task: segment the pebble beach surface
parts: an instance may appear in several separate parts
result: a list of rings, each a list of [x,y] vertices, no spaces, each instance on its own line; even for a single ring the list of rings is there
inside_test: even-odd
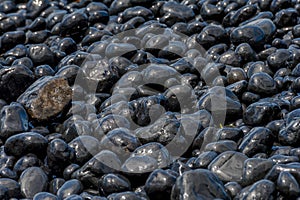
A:
[[[0,200],[32,199],[37,200],[206,200],[214,199],[237,200],[300,200],[300,0],[86,0],[0,0]]]

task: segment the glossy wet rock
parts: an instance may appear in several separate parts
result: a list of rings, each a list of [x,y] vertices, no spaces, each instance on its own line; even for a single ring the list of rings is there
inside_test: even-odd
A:
[[[263,179],[255,183],[244,193],[240,193],[239,198],[243,198],[248,199],[257,198],[266,199],[273,198],[275,194],[275,184],[272,182],[268,180]]]
[[[127,178],[121,175],[117,174],[106,174],[101,177],[99,181],[99,192],[104,195],[107,196],[113,193],[117,193],[131,190],[131,184]]]
[[[44,154],[47,147],[48,141],[46,138],[41,135],[37,133],[31,132],[24,132],[26,133],[21,133],[13,136],[6,140],[4,147],[7,154],[12,155],[18,157],[26,154],[27,153],[34,153],[39,155],[43,155]]]
[[[22,195],[26,197],[27,198],[33,198],[35,194],[40,193],[38,192],[46,191],[48,182],[48,178],[44,171],[40,168],[36,167],[32,167],[27,169],[21,174],[20,179],[20,183]]]
[[[2,191],[5,190],[5,196],[7,196],[9,198],[20,198],[22,197],[21,192],[20,185],[17,181],[7,178],[0,178],[0,185],[5,189],[2,189]]]
[[[242,184],[244,185],[248,185],[253,183],[263,178],[264,178],[268,171],[272,168],[275,163],[270,160],[258,158],[250,158],[244,161],[244,163],[243,176],[242,174],[243,180]]]
[[[6,68],[4,68],[0,69],[0,88],[2,92],[1,93],[0,98],[1,98],[7,101],[15,101],[34,81],[34,76],[32,71],[23,65],[15,65],[17,66],[13,66]],[[15,82],[14,79],[17,79],[21,81],[19,82]]]
[[[263,125],[275,119],[276,115],[278,115],[280,108],[277,103],[262,102],[264,101],[261,102],[257,102],[249,105],[243,115],[244,115],[244,121],[246,124],[253,125]]]
[[[71,89],[67,82],[64,78],[47,76],[39,79],[33,84],[18,98],[18,102],[24,105],[30,116],[35,119],[40,120],[45,120],[51,117],[53,117],[60,113],[64,107],[68,104],[71,98]]]
[[[150,198],[156,199],[165,198],[170,198],[171,191],[174,184],[176,180],[176,176],[175,176],[167,170],[165,170],[157,169],[150,174],[145,184],[145,190],[147,194]]]
[[[57,195],[58,197],[63,199],[66,198],[71,195],[76,194],[80,194],[83,188],[83,187],[80,181],[73,179],[64,183],[57,192]]]
[[[99,141],[95,138],[91,136],[85,135],[87,136],[80,136],[76,138],[69,143],[69,146],[75,150],[76,160],[79,163],[84,163],[88,161],[94,155],[98,153],[99,149]]]
[[[66,36],[71,36],[80,33],[81,30],[87,29],[88,23],[88,18],[86,14],[79,12],[75,12],[65,16],[60,25],[60,34]]]
[[[289,198],[295,198],[293,197],[299,196],[300,190],[299,185],[297,181],[294,177],[293,175],[288,172],[281,172],[277,180],[277,184],[280,192],[287,196],[291,197]]]
[[[36,194],[33,198],[33,200],[45,200],[43,199],[52,200],[58,200],[58,197],[57,196],[47,192],[40,192]]]
[[[4,106],[1,110],[1,123],[0,121],[1,126],[0,137],[6,139],[11,136],[17,133],[24,132],[28,131],[28,116],[25,110],[21,104],[15,103],[11,103],[10,105]]]
[[[228,151],[221,154],[212,161],[208,167],[220,180],[227,182],[232,181],[241,182],[242,180],[242,176],[244,164],[244,162],[247,158],[248,157],[240,153],[232,151]]]
[[[274,142],[275,138],[273,134],[269,129],[262,127],[258,127],[251,129],[251,130],[248,134],[244,136],[243,140],[238,148],[240,151],[248,156],[252,156],[257,153],[265,153],[269,150],[270,150]]]
[[[213,198],[230,199],[229,195],[225,192],[225,188],[222,182],[211,172],[207,170],[203,169],[199,169],[195,170],[186,172],[181,176],[177,178],[175,185],[173,187],[171,195],[171,199],[184,199],[187,197],[183,195],[187,193],[188,197],[189,198]]]

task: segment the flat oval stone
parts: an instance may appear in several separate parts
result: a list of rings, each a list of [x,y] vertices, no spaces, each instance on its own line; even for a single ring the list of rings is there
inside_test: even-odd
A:
[[[33,200],[58,200],[58,197],[57,196],[47,192],[40,192],[36,194],[33,198]]]
[[[6,193],[9,198],[22,198],[21,190],[20,188],[20,184],[14,180],[7,178],[0,178],[0,186],[2,186],[6,188]]]
[[[76,180],[75,178],[64,183],[57,192],[57,196],[61,199],[64,199],[73,194],[80,194],[82,192],[83,188],[83,186],[80,181]]]
[[[235,44],[247,43],[251,45],[253,47],[259,47],[264,44],[265,38],[265,34],[263,30],[257,26],[250,25],[246,25],[246,26],[239,27],[234,29],[230,35],[231,41]]]
[[[48,183],[48,178],[44,171],[41,168],[37,167],[29,167],[31,168],[27,168],[21,175],[20,178],[20,182],[22,195],[23,195],[27,198],[32,198],[38,193],[44,191],[46,191]]]
[[[72,91],[66,79],[62,77],[54,77],[46,76],[39,79],[35,82],[18,98],[18,102],[24,105],[29,114],[33,119],[40,120],[46,120],[59,114],[68,103],[71,99]]]
[[[33,153],[39,155],[43,155],[45,152],[48,144],[48,140],[40,134],[32,132],[24,132],[26,133],[21,133],[13,136],[6,140],[5,144],[4,145],[4,149],[7,154],[19,157],[28,153]]]

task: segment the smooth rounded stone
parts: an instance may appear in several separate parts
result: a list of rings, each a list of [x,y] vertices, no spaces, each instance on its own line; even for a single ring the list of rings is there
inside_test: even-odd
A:
[[[41,17],[37,17],[28,27],[29,30],[33,31],[37,31],[41,30],[46,29],[46,22],[45,18]]]
[[[251,129],[251,130],[248,134],[244,136],[243,140],[241,143],[238,148],[240,152],[241,152],[248,156],[252,156],[258,153],[266,153],[271,149],[275,139],[275,137],[272,132],[268,129],[263,127],[256,127]]]
[[[52,76],[56,73],[55,72],[49,65],[39,65],[41,66],[36,67],[34,72],[36,77],[39,78],[43,77],[44,76]]]
[[[246,109],[246,110],[243,115],[243,119],[246,124],[251,125],[262,125],[266,124],[271,121],[274,120],[279,113],[280,112],[280,108],[278,104],[269,102],[255,102],[257,103],[250,104]]]
[[[46,120],[59,114],[68,103],[71,99],[71,95],[72,91],[68,84],[67,80],[62,77],[54,77],[46,76],[39,79],[35,82],[19,97],[17,101],[22,104],[26,109],[29,114],[33,119],[40,120]]]
[[[100,194],[107,196],[113,193],[118,193],[128,191],[132,190],[131,189],[131,185],[128,179],[125,177],[121,175],[117,174],[104,174],[99,180],[99,187],[98,187]]]
[[[157,160],[149,156],[135,156],[127,159],[122,166],[122,170],[128,173],[134,173],[136,174],[141,173],[145,173],[150,172],[158,168],[159,167],[158,164]]]
[[[154,18],[154,16],[151,10],[141,6],[137,6],[129,8],[128,8],[121,13],[119,14],[118,21],[120,23],[124,23],[133,18],[138,16],[142,17],[147,21],[148,21]]]
[[[123,128],[116,128],[107,133],[102,139],[100,143],[100,148],[110,150],[118,155],[120,158],[129,157],[131,152],[132,152],[141,145],[141,144],[137,137],[127,129]]]
[[[259,181],[258,181],[251,186],[245,194],[241,197],[239,198],[246,199],[271,199],[275,198],[275,194],[276,188],[274,183],[268,180],[264,179],[263,179]]]
[[[36,194],[33,198],[33,200],[58,200],[58,197],[56,195],[46,192],[40,192]]]
[[[273,24],[272,20],[263,18],[262,19],[258,19],[247,24],[248,25],[254,25],[262,29],[265,35],[266,41],[269,41],[273,36],[276,32],[276,27],[274,23]]]
[[[267,59],[268,64],[272,69],[277,70],[280,68],[287,67],[289,66],[289,61],[291,61],[292,54],[286,49],[278,49],[278,50],[270,55]]]
[[[66,181],[62,178],[56,178],[52,179],[49,183],[49,192],[53,194],[57,194],[57,192],[60,188]]]
[[[258,9],[259,8],[255,5],[246,5],[240,8],[235,12],[233,14],[229,13],[230,15],[230,25],[232,26],[236,26],[241,23],[246,21],[248,19],[255,15]],[[225,17],[226,19],[226,16]]]
[[[145,199],[134,192],[128,191],[127,192],[115,193],[112,194],[107,197],[108,200],[119,200],[124,199],[137,200],[141,200]]]
[[[0,138],[5,139],[6,139],[13,135],[17,133],[24,132],[28,131],[28,117],[26,112],[22,105],[14,102],[9,105],[4,106],[1,110],[1,114],[0,127],[1,127],[0,132]]]
[[[247,62],[257,60],[258,58],[256,53],[248,43],[241,43],[243,44],[238,45],[235,50],[236,53],[241,57],[244,62]]]
[[[38,16],[44,9],[48,7],[50,3],[49,0],[29,0],[26,5],[27,16],[31,18],[34,18]]]
[[[242,107],[240,103],[238,98],[233,92],[226,88],[221,86],[215,86],[210,89],[207,93],[202,96],[198,102],[198,106],[200,109],[204,109],[212,113],[215,123],[222,123],[226,120],[228,120],[240,117],[242,109]]]
[[[4,167],[3,166],[0,170],[0,176],[3,178],[10,178],[15,180],[17,179],[17,175],[16,172],[15,172],[12,170],[8,168]]]
[[[1,91],[0,98],[5,100],[9,102],[12,101],[16,100],[35,80],[33,72],[25,66],[21,65],[16,65],[9,67],[0,69],[0,89]],[[17,81],[14,80],[19,80]]]
[[[235,67],[239,67],[242,61],[242,59],[235,51],[229,50],[227,51],[221,55],[220,56],[217,60],[217,62],[223,63],[227,65],[230,65]]]
[[[216,152],[212,151],[207,151],[202,153],[194,160],[192,164],[192,168],[207,168],[208,166],[218,155]]]
[[[113,173],[121,169],[121,162],[117,155],[114,153],[110,151],[106,150],[103,150],[100,152],[83,165],[77,172],[73,173],[72,178],[80,179],[84,179],[85,173],[89,172],[89,173],[97,175],[101,175],[109,173]],[[95,185],[96,188],[99,185]],[[98,178],[97,181],[98,183]]]
[[[29,46],[28,53],[29,57],[33,62],[33,63],[37,65],[46,64],[53,65],[55,58],[53,53],[49,47],[45,44],[33,44]]]
[[[154,83],[158,84],[162,84],[167,80],[170,78],[174,78],[178,76],[178,72],[174,69],[168,66],[164,65],[162,65],[150,64],[149,66],[142,71],[142,74],[145,84]]]
[[[7,13],[13,12],[13,11],[17,9],[15,2],[9,1],[2,1],[0,5],[0,12]]]
[[[251,63],[248,70],[247,71],[247,75],[249,78],[253,75],[257,73],[262,72],[269,74],[271,76],[273,76],[274,75],[270,68],[268,68],[270,67],[263,62],[261,61],[257,61],[252,63]]]
[[[18,159],[14,165],[13,170],[15,172],[19,175],[25,170],[30,167],[39,166],[41,166],[42,163],[35,154],[28,154],[22,157],[19,160]]]
[[[176,2],[167,2],[163,4],[160,11],[161,15],[168,13],[169,13],[173,15],[182,16],[185,20],[189,20],[195,16],[195,14],[193,10],[189,7],[185,5],[180,4]]]
[[[298,13],[295,9],[291,8],[287,8],[289,9],[283,9],[276,13],[275,15],[275,19],[273,20],[275,25],[280,28],[281,27],[292,26],[297,25],[297,19]]]
[[[135,157],[137,156],[142,157],[144,156],[152,158],[156,161],[159,168],[163,168],[169,165],[171,161],[170,154],[168,150],[162,144],[154,142],[152,142],[143,145],[135,149],[136,150],[132,153],[131,157]]]
[[[240,97],[241,95],[242,97],[242,94],[246,91],[248,83],[246,82],[248,81],[242,80],[227,86],[226,88],[233,92],[235,94]]]
[[[277,179],[280,173],[284,171],[284,172],[288,172],[292,174],[296,179],[297,181],[300,177],[300,166],[298,162],[293,162],[295,163],[283,164],[277,164],[273,166],[271,170],[269,170],[268,174],[264,177],[267,179],[275,182]]]
[[[239,128],[228,127],[224,127],[220,129],[219,128],[217,135],[219,135],[219,139],[222,140],[233,140],[233,141],[237,142],[243,137],[243,133],[241,129]]]
[[[172,200],[179,199],[187,199],[185,198],[192,199],[212,199],[216,198],[225,199],[230,199],[229,195],[226,193],[225,188],[222,182],[218,179],[216,175],[208,170],[202,169],[198,169],[196,170],[188,171],[183,173],[182,175],[178,177],[175,184],[172,189],[171,198]]]
[[[203,29],[197,37],[196,39],[199,44],[208,49],[209,48],[216,44],[226,41],[227,37],[225,29],[221,26],[213,25],[208,25]]]
[[[226,191],[233,199],[236,195],[237,197],[237,195],[242,189],[241,185],[236,182],[229,182],[225,184],[224,186],[226,189]]]
[[[266,36],[263,30],[259,27],[255,25],[243,25],[245,26],[238,27],[233,30],[230,35],[231,42],[234,44],[248,43],[250,45],[255,48],[260,48],[264,43]]]
[[[33,63],[30,58],[26,57],[21,57],[23,58],[16,59],[12,64],[12,66],[23,65],[30,69],[30,71],[33,67]]]
[[[249,185],[261,179],[263,179],[270,169],[272,168],[275,163],[272,161],[268,159],[256,158],[250,158],[244,161],[244,167],[242,177],[242,185],[244,186]]]
[[[70,14],[65,16],[61,22],[60,27],[60,34],[63,36],[71,36],[82,33],[83,31],[84,30],[88,28],[88,19],[87,15],[81,12],[74,12]]]
[[[285,145],[296,146],[300,140],[300,134],[299,130],[300,120],[298,119],[296,119],[287,124],[286,127],[282,128],[279,132],[278,139],[281,144]]]
[[[222,141],[213,142],[206,145],[204,151],[214,151],[218,153],[222,153],[226,151],[235,151],[237,148],[237,143],[233,141],[229,140],[220,140]]]
[[[274,155],[268,159],[272,160],[275,164],[282,164],[294,162],[298,162],[299,160],[300,159],[296,156],[292,156],[278,155]]]
[[[60,139],[54,139],[48,144],[47,151],[47,155],[48,165],[54,170],[60,170],[62,169],[58,167],[63,167],[67,166],[73,162],[75,158],[75,150],[62,140]]]
[[[110,65],[108,59],[102,59],[96,62],[85,62],[82,67],[81,67],[84,73],[84,77],[77,76],[76,81],[76,82],[81,83],[86,83],[86,89],[88,89],[93,90],[90,92],[95,92],[95,90],[99,93],[109,92],[113,88],[113,84],[114,84],[118,81],[119,77],[118,70],[115,66]]]
[[[86,135],[82,135],[82,136],[77,137],[69,143],[69,146],[75,150],[76,162],[80,163],[82,164],[86,162],[99,152],[99,141],[95,138],[91,136]]]
[[[230,68],[230,70],[227,74],[227,78],[228,84],[232,84],[239,81],[246,80],[247,78],[247,76],[244,70],[240,68],[232,68],[234,67]],[[239,63],[240,65],[240,62]]]
[[[50,31],[46,30],[40,30],[42,31],[37,31],[33,32],[29,31],[26,33],[26,41],[29,43],[35,44],[39,43],[43,43],[50,35]]]
[[[114,0],[111,4],[110,8],[109,9],[111,15],[115,15],[118,14],[118,13],[123,11],[127,8],[131,7],[132,5],[132,4],[131,0]]]
[[[71,179],[71,175],[77,170],[81,167],[80,166],[76,164],[73,163],[71,164],[64,169],[63,174],[64,179],[67,180]]]
[[[67,200],[84,200],[81,196],[73,194],[74,195],[71,195],[66,198],[63,199]]]
[[[63,199],[64,199],[71,195],[76,194],[80,194],[82,192],[83,188],[83,186],[81,182],[75,179],[71,179],[73,180],[66,181],[60,188],[57,192],[57,194],[58,198]]]
[[[140,128],[136,130],[135,129],[135,134],[138,138],[143,144],[151,142],[158,142],[162,144],[162,145],[166,145],[170,144],[175,137],[179,130],[180,126],[180,122],[176,119],[172,119],[160,118],[151,125],[145,128]],[[158,117],[161,114],[159,113]]]
[[[300,188],[298,183],[294,176],[288,172],[286,172],[282,171],[279,175],[277,181],[277,185],[278,189],[280,192],[281,193],[287,197],[294,198],[298,197],[300,193]]]
[[[77,75],[80,70],[80,69],[81,68],[76,65],[67,65],[59,69],[55,75],[56,76],[62,76],[66,78],[67,79],[70,86],[74,85]]]
[[[47,147],[48,141],[46,138],[41,135],[37,133],[31,132],[24,132],[26,133],[22,133],[9,137],[6,141],[4,145],[4,149],[7,154],[19,157],[28,153],[33,153],[40,156],[44,155]]]
[[[151,173],[148,178],[145,184],[145,191],[151,200],[152,199],[169,199],[170,197],[172,188],[176,181],[176,176],[173,174],[168,170],[157,169]]]
[[[24,31],[10,31],[12,32],[7,32],[2,35],[1,40],[1,47],[2,47],[1,51],[6,51],[14,47],[18,44],[22,44],[25,43],[25,35]]]
[[[77,49],[77,45],[75,41],[72,38],[66,37],[64,38],[58,42],[58,50],[66,53],[67,55],[72,53],[76,51]]]
[[[274,94],[278,91],[277,88],[276,83],[272,77],[266,73],[264,72],[258,72],[260,73],[256,73],[251,76],[248,83],[248,90],[261,95],[270,95]]]
[[[8,196],[8,198],[22,198],[21,190],[20,188],[20,184],[14,180],[7,178],[0,178],[0,186],[6,188],[4,189],[5,191],[5,196]]]
[[[129,53],[135,52],[137,50],[135,46],[134,45],[129,43],[130,44],[124,43],[112,43],[108,44],[105,51],[105,55],[109,58],[115,57],[118,56],[124,56]]]
[[[98,125],[95,130],[99,130],[99,134],[102,135],[103,133],[106,134],[110,131],[117,128],[125,128],[129,129],[130,127],[130,122],[124,117],[120,115],[114,114],[110,114],[106,116],[102,118],[101,118],[97,125]],[[113,112],[115,112],[114,110]]]
[[[38,192],[46,191],[48,183],[48,178],[44,171],[40,168],[38,167],[32,167],[28,168],[21,174],[20,179],[20,183],[22,195],[26,197],[27,198],[33,198],[35,194],[40,193]]]
[[[245,155],[241,153],[232,151],[226,151],[218,156],[209,164],[208,169],[212,171],[220,180],[227,182],[231,181],[240,182],[242,181],[242,175],[244,166],[244,162],[248,157]]]

